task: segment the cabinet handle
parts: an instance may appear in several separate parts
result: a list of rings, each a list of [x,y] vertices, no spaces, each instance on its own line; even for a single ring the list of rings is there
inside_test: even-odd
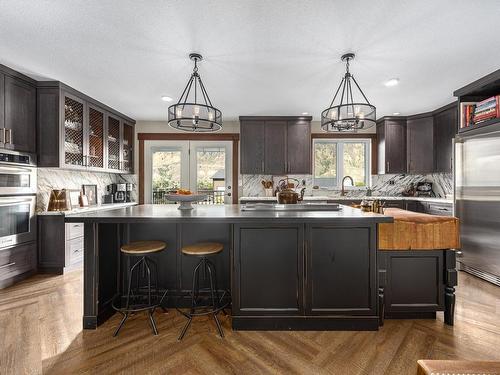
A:
[[[261,172],[264,172],[264,160],[262,160],[261,165]]]
[[[12,144],[12,129],[5,129],[4,127],[5,137],[5,143],[8,144]]]
[[[15,262],[13,262],[0,266],[0,269],[2,269],[12,266],[16,264]]]
[[[386,162],[387,167],[386,168],[388,173],[390,169],[390,167],[389,169],[390,163],[389,161]]]
[[[0,139],[0,143],[4,143],[5,141],[5,130],[7,129],[3,128],[0,128],[0,133],[1,137]]]

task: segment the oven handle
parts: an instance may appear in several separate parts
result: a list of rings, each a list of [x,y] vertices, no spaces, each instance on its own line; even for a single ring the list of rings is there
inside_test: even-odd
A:
[[[10,262],[10,263],[0,266],[0,269],[9,268],[7,267],[13,266],[17,263],[14,262]]]
[[[1,197],[0,199],[0,206],[9,206],[16,205],[20,204],[27,203],[31,204],[33,201],[33,199],[12,200],[3,200]]]
[[[0,173],[32,173],[33,171],[33,169],[29,168],[25,168],[14,166],[7,164],[0,164]]]

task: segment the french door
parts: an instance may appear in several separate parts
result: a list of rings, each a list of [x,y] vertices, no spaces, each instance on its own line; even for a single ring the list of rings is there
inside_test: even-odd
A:
[[[163,204],[168,202],[164,197],[168,192],[181,188],[208,195],[205,204],[228,204],[232,202],[232,141],[145,141],[145,182],[144,197],[145,203]]]

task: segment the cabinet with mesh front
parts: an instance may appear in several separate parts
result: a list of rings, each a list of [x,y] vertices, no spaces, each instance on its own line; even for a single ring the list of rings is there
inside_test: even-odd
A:
[[[133,173],[133,153],[135,121],[128,117],[74,89],[60,82],[39,82],[37,88],[37,102],[38,162],[39,167],[57,167],[62,168],[95,171],[104,171],[116,173]]]

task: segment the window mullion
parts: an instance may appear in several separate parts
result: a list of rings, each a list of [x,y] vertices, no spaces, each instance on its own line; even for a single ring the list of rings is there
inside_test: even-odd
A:
[[[343,149],[344,143],[342,142],[338,142],[337,145],[337,177],[338,175],[337,182],[337,189],[340,189],[341,185],[342,182],[341,182],[344,177],[343,158]]]

